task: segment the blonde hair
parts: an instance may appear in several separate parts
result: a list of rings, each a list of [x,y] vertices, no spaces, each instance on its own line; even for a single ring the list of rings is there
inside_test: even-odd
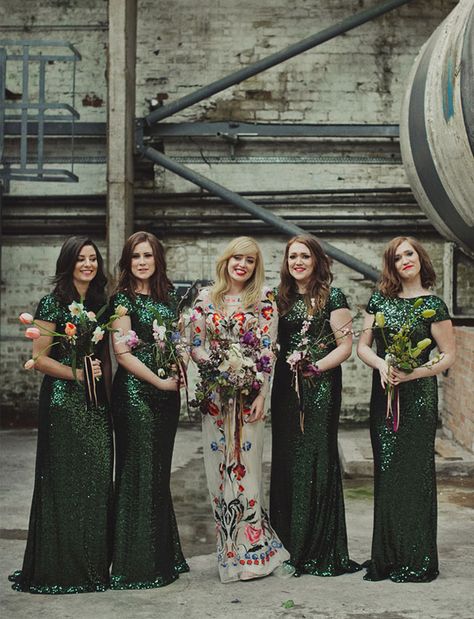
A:
[[[245,284],[242,294],[242,304],[245,309],[254,306],[260,301],[265,277],[263,258],[259,247],[257,243],[253,238],[245,236],[240,236],[230,241],[217,261],[216,266],[216,277],[215,282],[210,291],[212,303],[218,308],[222,309],[225,304],[225,294],[230,290],[231,282],[227,267],[229,259],[234,255],[245,254],[254,254],[256,258],[255,269],[250,279]]]

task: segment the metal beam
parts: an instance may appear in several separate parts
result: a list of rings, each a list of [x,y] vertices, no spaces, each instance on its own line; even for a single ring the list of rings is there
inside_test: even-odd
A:
[[[229,75],[201,88],[194,92],[155,110],[145,117],[145,123],[151,125],[209,97],[289,59],[301,53],[319,45],[399,7],[413,0],[388,0],[353,15],[305,39]]]
[[[361,138],[365,139],[378,138],[399,138],[399,126],[394,124],[310,124],[276,123],[221,122],[183,122],[181,123],[159,123],[153,126],[147,131],[147,135],[163,138],[182,137],[192,136],[197,137],[222,137],[232,136],[244,138],[270,137],[329,138]],[[76,128],[82,123],[75,123]]]
[[[304,229],[280,217],[251,201],[194,171],[176,162],[153,148],[141,145],[138,150],[145,157],[197,185],[228,202],[257,217],[279,231],[287,235],[298,235],[307,233]],[[352,269],[360,273],[369,280],[376,281],[380,275],[374,268],[351,256],[345,252],[322,240],[318,239],[324,250],[331,257]]]

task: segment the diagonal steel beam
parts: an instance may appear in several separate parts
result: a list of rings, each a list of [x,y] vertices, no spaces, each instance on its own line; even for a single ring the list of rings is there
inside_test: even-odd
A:
[[[142,155],[169,170],[228,202],[268,223],[275,229],[288,235],[307,234],[304,229],[280,217],[240,195],[209,179],[183,165],[178,163],[155,149],[142,144],[138,149]],[[369,280],[376,281],[380,275],[377,270],[323,240],[318,239],[325,252],[331,257],[352,269],[360,273]]]
[[[305,39],[229,75],[201,88],[196,91],[162,107],[152,112],[145,117],[146,124],[151,125],[211,96],[231,86],[239,83],[259,73],[301,53],[319,45],[339,35],[355,28],[414,0],[389,0],[359,12]]]

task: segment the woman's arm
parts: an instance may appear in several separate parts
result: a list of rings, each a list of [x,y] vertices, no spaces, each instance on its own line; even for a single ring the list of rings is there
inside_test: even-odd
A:
[[[33,341],[33,359],[35,359],[35,369],[50,377],[66,380],[75,380],[71,366],[64,365],[49,356],[54,339],[53,336],[45,334]],[[37,325],[41,331],[45,330],[52,331],[56,331],[56,324],[51,322],[40,320],[35,320],[35,325]],[[77,368],[76,373],[77,379],[83,381],[83,371]]]
[[[431,323],[431,334],[436,343],[441,356],[440,361],[432,364],[428,363],[423,367],[416,368],[410,373],[406,373],[401,370],[394,368],[390,368],[390,382],[395,385],[406,382],[439,374],[451,367],[455,360],[455,344],[453,327],[451,320],[443,320],[443,321]]]
[[[357,353],[360,359],[368,366],[379,371],[382,388],[385,388],[388,381],[388,366],[385,360],[378,356],[374,350],[372,350],[373,339],[373,333],[372,329],[374,322],[374,315],[365,312],[364,324],[360,336],[357,348]]]
[[[330,314],[330,325],[335,338],[336,348],[330,352],[317,363],[318,368],[323,372],[337,367],[352,355],[352,317],[349,309],[345,308],[334,309]]]
[[[118,364],[126,370],[141,380],[149,383],[158,389],[166,391],[177,391],[179,380],[177,377],[170,377],[165,379],[161,379],[150,369],[136,357],[132,353],[127,345],[123,342],[118,342],[115,337],[113,340],[113,347]],[[131,328],[131,318],[126,315],[119,318],[112,323],[112,328],[127,333]]]
[[[103,347],[103,351],[101,356],[102,366],[102,373],[104,381],[104,385],[107,399],[109,403],[111,400],[112,378],[112,368],[110,355],[109,340],[108,334],[105,342]]]
[[[278,312],[276,303],[272,292],[268,292],[267,297],[263,299],[259,306],[258,324],[262,334],[262,340],[266,343],[262,346],[261,355],[267,355],[271,360],[272,373],[274,366],[275,358],[273,349],[276,344],[278,329]],[[271,374],[264,374],[264,381],[260,391],[251,404],[250,413],[247,417],[246,421],[252,423],[260,420],[264,417],[265,411],[265,400],[269,389]]]

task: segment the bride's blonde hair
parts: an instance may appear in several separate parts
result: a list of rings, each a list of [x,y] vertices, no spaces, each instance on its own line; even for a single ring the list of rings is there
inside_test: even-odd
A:
[[[211,290],[211,300],[215,307],[222,309],[225,303],[224,296],[230,290],[231,282],[227,267],[229,259],[233,256],[242,254],[245,255],[253,254],[256,259],[255,268],[251,278],[246,282],[242,294],[242,305],[246,309],[256,305],[260,301],[265,277],[263,259],[260,249],[257,243],[253,238],[245,236],[241,236],[230,241],[217,261],[216,266],[216,277],[215,282]]]

